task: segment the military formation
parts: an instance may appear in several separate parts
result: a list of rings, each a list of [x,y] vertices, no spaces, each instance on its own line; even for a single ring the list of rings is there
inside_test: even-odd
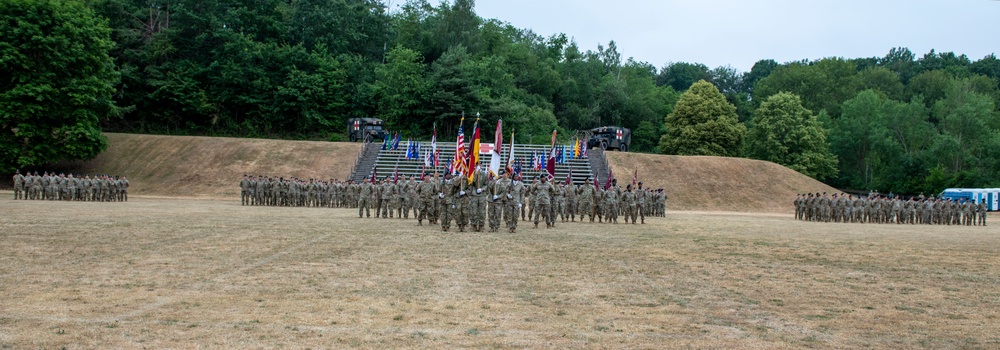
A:
[[[824,193],[799,194],[794,202],[796,220],[823,222],[854,223],[909,224],[985,226],[987,209],[985,201],[977,204],[967,200],[957,200],[920,196],[907,199],[876,194],[867,196],[849,195],[843,193],[830,195]]]
[[[94,175],[80,175],[44,172],[40,175],[37,171],[23,174],[18,169],[13,176],[14,192],[14,199],[78,201],[105,202],[128,201],[128,194],[129,182],[126,176]]]
[[[242,205],[257,206],[281,206],[357,208],[360,218],[382,218],[416,219],[418,225],[439,225],[444,232],[456,227],[458,231],[497,232],[503,227],[514,233],[520,221],[531,221],[536,229],[543,221],[546,228],[554,227],[558,221],[567,222],[580,221],[616,223],[621,215],[626,223],[645,223],[645,217],[665,217],[667,195],[662,189],[654,191],[642,188],[641,183],[633,189],[630,184],[623,189],[614,182],[606,188],[589,184],[594,180],[589,178],[586,185],[550,181],[547,176],[537,176],[528,184],[517,173],[512,177],[507,173],[493,180],[480,167],[470,179],[463,176],[424,174],[419,178],[412,177],[367,179],[358,184],[352,181],[305,179],[245,175],[240,183]]]

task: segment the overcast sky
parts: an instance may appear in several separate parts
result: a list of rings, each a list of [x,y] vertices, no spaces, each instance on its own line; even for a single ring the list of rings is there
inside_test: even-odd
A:
[[[992,53],[1000,53],[1000,1],[990,0],[838,0],[769,0],[747,1],[723,0],[665,0],[661,1],[619,0],[476,0],[476,12],[482,18],[495,18],[521,28],[526,28],[546,37],[558,33],[564,33],[575,40],[582,50],[596,50],[597,45],[615,41],[624,58],[632,57],[661,68],[668,62],[698,62],[711,68],[728,65],[746,72],[760,59],[775,59],[778,63],[835,56],[849,58],[884,56],[892,47],[907,47],[919,57],[932,50],[965,54],[974,61]]]

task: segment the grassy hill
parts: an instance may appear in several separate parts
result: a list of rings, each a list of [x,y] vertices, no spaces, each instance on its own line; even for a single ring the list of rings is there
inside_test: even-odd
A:
[[[144,135],[107,133],[109,145],[107,150],[91,161],[70,163],[63,166],[75,173],[102,173],[128,176],[131,184],[130,194],[143,195],[218,198],[239,198],[239,181],[245,173],[281,177],[344,179],[348,176],[361,148],[360,143],[342,143],[207,137]]]
[[[127,175],[132,183],[131,192],[136,195],[226,198],[238,197],[238,182],[244,173],[303,178],[347,178],[360,149],[361,144],[227,138],[118,134],[108,133],[109,148],[92,161],[64,164],[59,167],[77,173],[101,173]],[[664,188],[669,195],[668,208],[672,210],[759,212],[788,212],[792,210],[791,201],[798,192],[834,192],[832,188],[792,170],[770,162],[736,158],[676,156],[608,152],[608,160],[621,184],[630,183],[635,169],[647,188]]]

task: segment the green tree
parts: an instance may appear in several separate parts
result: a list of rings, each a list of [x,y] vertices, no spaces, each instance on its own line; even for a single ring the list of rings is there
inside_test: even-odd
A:
[[[666,133],[660,138],[660,151],[669,154],[690,155],[738,156],[747,128],[737,120],[736,108],[726,100],[716,87],[706,81],[702,80],[693,84],[679,99],[673,110],[666,118]]]
[[[711,81],[713,78],[712,73],[706,65],[698,63],[674,62],[664,67],[656,78],[656,82],[658,86],[669,85],[676,91],[685,91],[696,82],[700,80]]]
[[[812,111],[825,111],[834,118],[839,117],[841,104],[855,95],[860,84],[857,75],[858,71],[855,64],[841,58],[827,58],[812,62],[799,62],[775,68],[769,76],[758,81],[754,88],[753,101],[764,101],[769,96],[783,91],[794,93],[802,98],[803,106]]]
[[[817,118],[808,110],[802,106],[800,98],[792,93],[782,92],[769,97],[754,113],[755,119],[748,132],[745,145],[746,156],[778,163],[811,177],[822,180],[836,174],[837,158],[830,152],[825,129]]]
[[[424,100],[427,89],[424,73],[425,68],[418,52],[398,46],[387,54],[387,63],[376,68],[376,81],[373,88],[377,100],[378,110],[377,115],[385,120],[390,126],[411,129],[416,125],[401,125],[409,118],[411,122],[421,122],[413,119],[420,114],[421,105]]]
[[[7,0],[0,3],[0,73],[0,109],[0,172],[7,172],[21,166],[45,164],[62,160],[89,159],[105,150],[107,142],[99,127],[100,120],[114,114],[117,110],[111,98],[118,75],[108,54],[113,45],[110,39],[110,28],[90,10],[79,1],[49,0]]]

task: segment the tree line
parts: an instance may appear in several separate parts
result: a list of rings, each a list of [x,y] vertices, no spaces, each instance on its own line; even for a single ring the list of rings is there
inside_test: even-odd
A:
[[[65,39],[106,43],[87,53],[51,52],[51,70],[65,69],[76,62],[72,55],[88,55],[103,70],[78,70],[80,82],[93,75],[93,100],[66,102],[75,108],[94,112],[66,123],[77,128],[53,127],[31,135],[8,131],[8,125],[28,125],[29,116],[5,108],[27,104],[39,94],[46,78],[20,71],[35,58],[28,54],[20,65],[0,60],[16,76],[0,84],[19,87],[1,98],[3,168],[35,164],[47,157],[87,158],[105,147],[98,130],[143,133],[327,140],[343,140],[348,117],[379,117],[391,128],[416,137],[430,135],[435,125],[443,135],[454,134],[460,115],[480,113],[487,125],[501,118],[517,132],[517,142],[546,142],[554,128],[563,136],[602,125],[619,125],[633,129],[632,151],[747,157],[774,161],[838,187],[901,193],[934,192],[948,186],[997,186],[1000,115],[1000,63],[993,54],[975,61],[952,52],[916,55],[906,48],[894,48],[881,58],[827,58],[784,63],[761,59],[746,73],[727,66],[712,69],[700,63],[670,62],[659,68],[649,63],[623,58],[613,41],[594,50],[583,50],[563,33],[546,37],[495,19],[483,19],[475,13],[473,0],[444,1],[436,6],[425,0],[411,0],[391,11],[377,0],[92,0],[83,4],[71,0],[8,1],[0,5],[0,14],[11,18],[46,17],[42,12],[25,13],[23,6],[50,7],[71,12],[89,32],[47,32]],[[76,137],[58,136],[60,146],[38,154],[35,145],[52,143],[51,129],[79,130]],[[43,105],[37,114],[73,114],[72,109],[48,110]],[[7,45],[3,57],[19,57],[16,48]]]

